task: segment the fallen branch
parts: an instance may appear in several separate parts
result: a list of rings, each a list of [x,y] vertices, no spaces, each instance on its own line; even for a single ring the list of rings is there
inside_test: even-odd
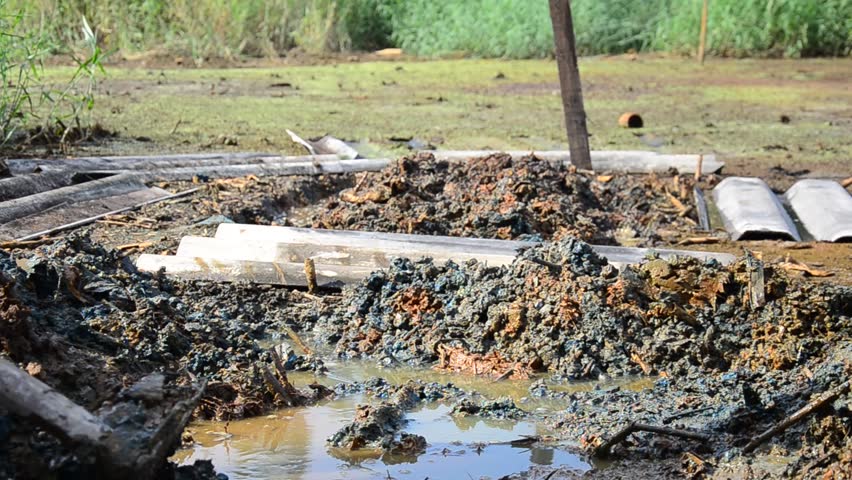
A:
[[[703,433],[665,427],[632,422],[623,429],[617,433],[608,441],[597,447],[593,452],[593,456],[598,457],[607,457],[613,447],[627,438],[630,434],[641,431],[672,436],[705,442],[710,441],[713,437]]]
[[[850,388],[850,380],[847,380],[837,387],[822,394],[815,400],[809,403],[804,407],[784,419],[763,433],[752,439],[743,449],[743,453],[749,453],[773,437],[785,431],[792,426],[798,423],[815,411],[827,404],[831,402],[844,393]]]

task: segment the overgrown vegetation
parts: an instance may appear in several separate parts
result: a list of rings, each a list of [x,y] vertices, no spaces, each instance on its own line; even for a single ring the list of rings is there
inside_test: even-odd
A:
[[[10,5],[26,10],[25,25],[44,33],[55,45],[67,45],[76,30],[74,24],[82,15],[91,20],[103,34],[102,45],[124,51],[185,55],[201,60],[208,57],[277,56],[296,48],[313,53],[372,49],[397,45],[414,54],[433,56],[456,52],[488,57],[532,58],[550,56],[552,49],[552,33],[546,0],[539,0],[171,0],[10,0]],[[713,54],[733,56],[848,56],[852,47],[852,0],[711,0],[708,51]],[[696,49],[702,0],[573,0],[577,44],[582,54],[618,53],[632,51],[692,52]]]
[[[78,37],[74,44],[81,44],[85,54],[82,58],[72,53],[76,68],[69,79],[57,84],[48,84],[43,79],[43,61],[54,49],[48,38],[29,29],[26,24],[24,11],[11,9],[5,0],[0,0],[0,91],[0,147],[15,139],[61,144],[89,137],[91,128],[90,115],[95,103],[95,89],[98,73],[103,73],[103,53],[97,42],[97,35],[82,17],[82,42]]]

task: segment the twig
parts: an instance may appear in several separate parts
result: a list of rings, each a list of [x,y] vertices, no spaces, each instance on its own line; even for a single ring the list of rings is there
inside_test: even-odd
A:
[[[514,372],[516,365],[517,367],[517,362],[516,362],[503,373],[495,379],[492,383],[496,383],[506,379],[510,377]]]
[[[700,154],[697,161],[696,170],[694,175],[694,179],[697,183],[700,179],[702,174],[703,160],[703,154]]]
[[[268,367],[264,366],[261,371],[265,380],[273,389],[280,396],[281,396],[285,403],[286,404],[291,407],[295,405],[292,398],[290,396],[287,391],[281,383],[271,372]]]
[[[0,249],[4,249],[25,248],[38,246],[58,240],[58,237],[46,237],[44,238],[35,240],[17,241],[8,241],[0,242]]]
[[[743,453],[749,453],[773,437],[783,432],[826,404],[833,401],[838,397],[847,391],[850,387],[850,380],[847,380],[837,387],[822,394],[815,400],[809,403],[804,407],[784,419],[763,433],[752,439],[743,449]]]
[[[310,258],[306,258],[304,264],[304,268],[308,290],[309,293],[314,293],[317,289],[317,282],[315,265],[314,260]]]
[[[619,443],[625,440],[630,434],[641,431],[678,437],[706,442],[711,440],[711,436],[703,433],[665,427],[644,424],[636,422],[632,422],[623,429],[617,433],[608,441],[596,448],[592,455],[596,457],[604,457],[608,456],[612,448]]]
[[[852,185],[852,177],[848,177],[840,182],[842,187],[846,188]]]
[[[535,257],[531,257],[529,261],[549,268],[554,271],[558,273],[562,271],[562,266],[551,262],[549,262]]]
[[[288,327],[284,327],[287,334],[297,345],[305,354],[310,355],[314,354],[313,350],[305,344],[295,331]]]

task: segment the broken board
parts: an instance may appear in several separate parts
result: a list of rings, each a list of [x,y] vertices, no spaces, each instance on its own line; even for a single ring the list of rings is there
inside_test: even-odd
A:
[[[215,238],[184,236],[176,256],[142,255],[136,263],[140,270],[154,273],[163,269],[165,273],[187,279],[219,281],[244,281],[282,285],[307,286],[304,270],[305,260],[312,259],[316,265],[319,286],[339,285],[357,282],[365,278],[373,271],[390,266],[394,257],[431,258],[438,262],[478,260],[494,266],[510,264],[520,249],[534,246],[535,242],[526,242],[470,238],[350,231],[340,231],[256,225],[220,224]],[[728,263],[735,259],[729,254],[677,250],[592,246],[597,252],[618,268],[643,261],[653,253],[665,258],[681,255]]]

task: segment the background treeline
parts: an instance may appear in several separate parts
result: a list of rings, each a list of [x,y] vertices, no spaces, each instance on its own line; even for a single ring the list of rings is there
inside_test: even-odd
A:
[[[79,26],[83,15],[97,31],[103,47],[128,52],[158,52],[196,57],[278,56],[296,47],[310,53],[367,50],[394,46],[418,55],[435,56],[460,52],[485,57],[533,58],[551,56],[552,37],[547,0],[11,0],[4,6],[6,16],[23,10],[26,27],[42,35],[57,52],[80,39]],[[852,48],[852,0],[710,0],[708,53],[729,56],[847,56]],[[577,40],[581,54],[602,54],[635,51],[694,52],[697,44],[702,0],[572,0]]]

